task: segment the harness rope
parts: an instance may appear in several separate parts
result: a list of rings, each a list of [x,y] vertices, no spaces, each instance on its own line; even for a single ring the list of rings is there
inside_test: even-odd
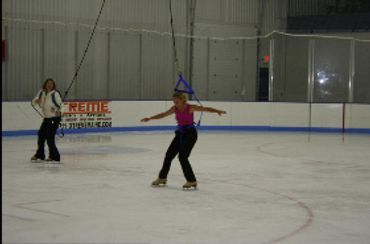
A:
[[[96,20],[92,31],[89,38],[87,45],[83,53],[83,55],[77,67],[73,77],[70,83],[63,96],[61,104],[62,105],[68,95],[69,92],[72,87],[73,83],[75,83],[77,80],[78,75],[86,56],[91,43],[93,38],[103,10],[106,2],[106,0],[102,0],[102,3]],[[31,105],[38,114],[43,118],[45,117],[40,113],[40,111],[31,103]],[[60,127],[61,129],[61,136],[59,137],[63,137],[64,135],[64,131],[62,127]]]
[[[203,106],[196,94],[195,92],[190,85],[184,78],[178,62],[177,51],[175,35],[173,20],[172,4],[172,0],[169,0],[170,23],[171,29],[171,34],[173,50],[174,58],[174,65],[177,73],[178,79],[177,83],[174,89],[175,92],[179,92],[188,94],[192,95],[199,104],[201,106]],[[200,126],[203,113],[201,111],[199,120],[196,125]],[[182,83],[188,90],[185,90],[179,89],[179,87]]]

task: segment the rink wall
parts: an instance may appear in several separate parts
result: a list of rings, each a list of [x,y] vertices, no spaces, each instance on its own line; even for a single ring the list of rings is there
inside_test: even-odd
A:
[[[248,102],[204,102],[204,106],[216,107],[227,111],[226,116],[219,116],[215,114],[203,114],[201,130],[236,130],[259,131],[300,131],[333,132],[370,133],[370,104],[324,104],[288,103]],[[66,132],[75,133],[121,131],[139,131],[174,130],[175,121],[173,116],[162,120],[154,120],[147,123],[141,123],[139,119],[167,110],[172,105],[172,101],[73,101],[66,105],[67,109],[63,124]],[[29,102],[2,102],[2,136],[35,135],[42,121],[41,117],[34,111]]]

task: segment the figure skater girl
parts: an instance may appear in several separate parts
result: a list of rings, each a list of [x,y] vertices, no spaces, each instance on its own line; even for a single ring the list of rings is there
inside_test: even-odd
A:
[[[197,187],[197,181],[189,161],[188,159],[197,140],[197,131],[194,122],[194,112],[205,112],[216,113],[219,115],[226,114],[226,112],[215,108],[198,106],[199,105],[188,104],[187,94],[179,92],[177,92],[172,96],[174,105],[169,110],[150,117],[143,118],[140,122],[147,122],[154,119],[160,119],[175,114],[178,126],[178,128],[175,132],[175,136],[168,149],[165,156],[162,168],[157,179],[152,182],[152,186],[164,186],[167,182],[167,176],[170,169],[171,163],[177,154],[185,177],[187,182],[183,186],[184,189],[195,188]]]
[[[35,155],[30,159],[33,161],[41,160],[45,160],[45,151],[44,153],[45,141],[46,141],[49,148],[49,156],[45,161],[60,161],[60,155],[55,143],[55,135],[61,121],[61,114],[62,100],[60,94],[56,89],[56,82],[52,79],[48,78],[43,84],[42,89],[38,93],[32,101],[33,106],[39,105],[42,111],[44,118],[40,128],[38,132],[38,148]]]

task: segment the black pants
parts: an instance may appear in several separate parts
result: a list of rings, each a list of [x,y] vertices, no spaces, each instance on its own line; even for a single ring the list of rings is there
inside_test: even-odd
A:
[[[56,117],[52,118],[45,118],[38,132],[38,148],[35,156],[41,159],[45,159],[45,151],[44,153],[45,141],[46,141],[49,148],[49,154],[50,158],[56,161],[60,161],[60,155],[58,150],[55,144],[55,135],[59,126],[60,120],[61,122],[61,117]]]
[[[169,147],[166,154],[162,168],[159,175],[159,178],[166,179],[171,165],[172,160],[178,155],[181,166],[185,177],[188,182],[196,181],[196,179],[191,166],[188,159],[195,144],[197,140],[197,131],[194,127],[176,131],[176,135]]]

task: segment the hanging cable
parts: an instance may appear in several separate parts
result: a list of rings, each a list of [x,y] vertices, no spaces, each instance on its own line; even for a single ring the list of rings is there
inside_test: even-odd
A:
[[[40,117],[44,118],[44,117],[38,109],[33,105],[32,101],[31,100],[31,105],[36,112],[40,115]]]
[[[200,106],[203,106],[199,99],[190,85],[184,78],[178,62],[177,51],[175,35],[173,20],[172,4],[172,0],[169,0],[170,21],[171,31],[172,42],[174,58],[174,63],[176,70],[178,78],[177,84],[176,85],[174,89],[175,92],[179,92],[188,94],[193,96]],[[204,112],[200,112],[200,117],[197,123],[197,126],[200,126],[203,113]],[[180,85],[183,84],[187,90],[179,89]]]
[[[62,101],[64,101],[68,94],[74,82],[75,82],[81,67],[84,61],[89,48],[96,30],[98,24],[103,10],[105,5],[106,0],[102,0],[102,2],[100,10],[98,16],[96,20],[92,31],[86,47],[84,51],[84,52],[79,64],[78,65],[73,77],[67,89],[66,90],[62,99]]]
[[[83,55],[77,67],[72,79],[63,96],[61,104],[62,105],[68,95],[69,92],[74,82],[75,83],[76,82],[78,75],[86,56],[89,49],[91,43],[95,34],[96,29],[98,24],[103,10],[106,2],[106,0],[102,0],[102,3],[96,20],[92,31],[88,40],[87,45],[83,53]],[[31,105],[38,114],[43,118],[45,118],[44,117],[36,107],[31,103]],[[64,131],[62,127],[61,128],[61,136],[59,137],[63,137],[64,135]]]
[[[178,76],[179,75],[182,73],[179,66],[177,54],[176,41],[174,29],[173,19],[172,4],[172,0],[169,0],[169,5],[170,17],[171,33],[173,49],[174,61],[175,68]]]

